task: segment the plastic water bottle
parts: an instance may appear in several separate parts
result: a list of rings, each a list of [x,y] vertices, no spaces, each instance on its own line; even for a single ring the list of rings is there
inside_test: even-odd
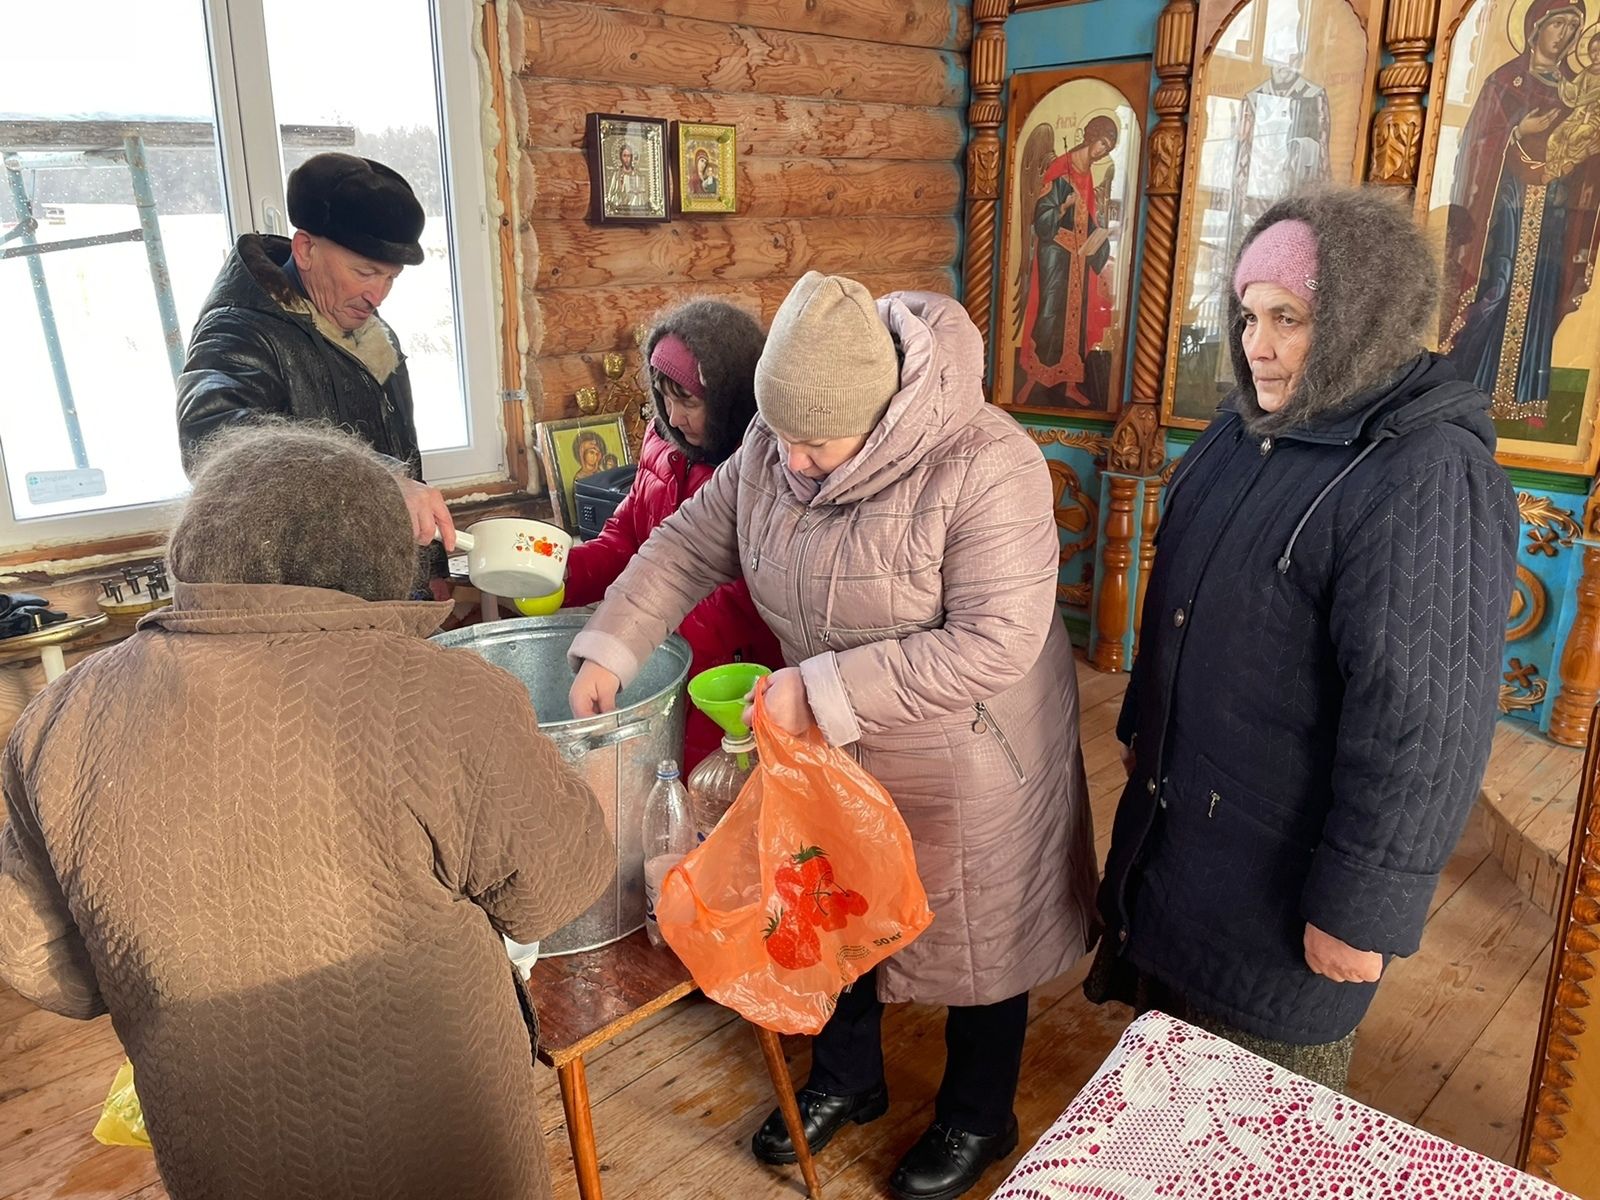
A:
[[[704,841],[737,799],[745,784],[758,767],[758,756],[753,735],[740,739],[729,735],[722,738],[721,749],[707,756],[690,774],[686,782],[699,841]]]
[[[643,820],[643,843],[646,898],[646,931],[651,942],[658,946],[665,944],[656,920],[656,906],[663,881],[669,872],[696,844],[696,834],[688,793],[680,780],[678,763],[673,760],[661,760],[657,770],[657,780],[645,804]]]

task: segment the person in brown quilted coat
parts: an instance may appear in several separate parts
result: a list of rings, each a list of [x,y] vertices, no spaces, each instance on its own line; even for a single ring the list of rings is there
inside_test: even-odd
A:
[[[549,1182],[534,1094],[533,1032],[501,935],[532,943],[584,910],[609,879],[614,856],[597,801],[539,730],[525,689],[478,657],[427,643],[450,605],[407,601],[419,563],[401,490],[376,453],[341,432],[280,424],[220,435],[169,542],[175,603],[144,618],[133,637],[80,663],[25,711],[5,748],[3,781],[8,823],[0,833],[0,978],[39,1006],[83,1020],[108,1012],[131,1060],[158,1166],[172,1200],[548,1197]]]
[[[982,337],[958,302],[930,293],[894,293],[875,301],[856,281],[809,272],[777,312],[754,378],[759,414],[734,456],[650,536],[571,647],[580,668],[571,693],[574,713],[602,710],[700,596],[740,577],[791,665],[771,675],[766,698],[771,719],[794,732],[816,725],[830,744],[847,748],[892,796],[907,824],[935,921],[920,936],[846,991],[813,1046],[811,1075],[798,1100],[812,1149],[824,1145],[847,1121],[872,1121],[888,1106],[879,1031],[884,1002],[911,1001],[948,1006],[946,1067],[930,1127],[892,1174],[889,1190],[900,1200],[954,1200],[1017,1143],[1013,1106],[1027,1025],[1028,992],[1069,968],[1096,937],[1093,835],[1080,747],[1074,657],[1055,606],[1059,551],[1049,470],[1040,450],[1010,416],[984,401]],[[793,1162],[795,1150],[776,1112],[755,1135],[752,1152],[766,1162]]]

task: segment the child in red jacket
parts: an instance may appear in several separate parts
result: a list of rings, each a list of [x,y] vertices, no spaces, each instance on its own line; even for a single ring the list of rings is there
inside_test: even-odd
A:
[[[694,300],[664,314],[651,330],[646,343],[654,418],[644,437],[637,474],[629,493],[594,540],[574,546],[569,556],[565,603],[569,607],[598,602],[651,532],[689,498],[737,448],[755,411],[753,375],[766,339],[758,324],[744,311],[718,300]],[[784,665],[778,643],[757,612],[743,580],[721,585],[687,615],[678,630],[692,648],[692,674],[734,661],[758,662],[776,669]],[[720,745],[721,729],[692,707],[688,714],[684,755],[685,773]]]

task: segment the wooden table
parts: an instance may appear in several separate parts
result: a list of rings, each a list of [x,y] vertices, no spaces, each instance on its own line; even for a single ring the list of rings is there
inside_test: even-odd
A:
[[[583,1055],[695,990],[689,973],[671,949],[654,947],[642,929],[617,942],[593,951],[538,960],[527,986],[540,1020],[538,1058],[557,1071],[581,1200],[603,1200]],[[802,1127],[792,1083],[777,1033],[753,1025],[797,1156],[809,1198],[821,1200],[820,1186]]]

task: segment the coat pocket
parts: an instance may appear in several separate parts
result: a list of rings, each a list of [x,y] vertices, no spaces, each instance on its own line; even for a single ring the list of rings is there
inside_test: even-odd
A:
[[[971,728],[974,733],[991,736],[1000,749],[1018,783],[1024,783],[1027,777],[1021,761],[1010,740],[985,703],[979,702],[974,706],[975,718]]]
[[[1152,900],[1168,910],[1163,919],[1192,927],[1204,940],[1259,965],[1283,966],[1303,964],[1302,892],[1319,832],[1314,821],[1240,783],[1209,758],[1199,754],[1186,771],[1175,771],[1162,788],[1163,818],[1160,832],[1144,870]]]

